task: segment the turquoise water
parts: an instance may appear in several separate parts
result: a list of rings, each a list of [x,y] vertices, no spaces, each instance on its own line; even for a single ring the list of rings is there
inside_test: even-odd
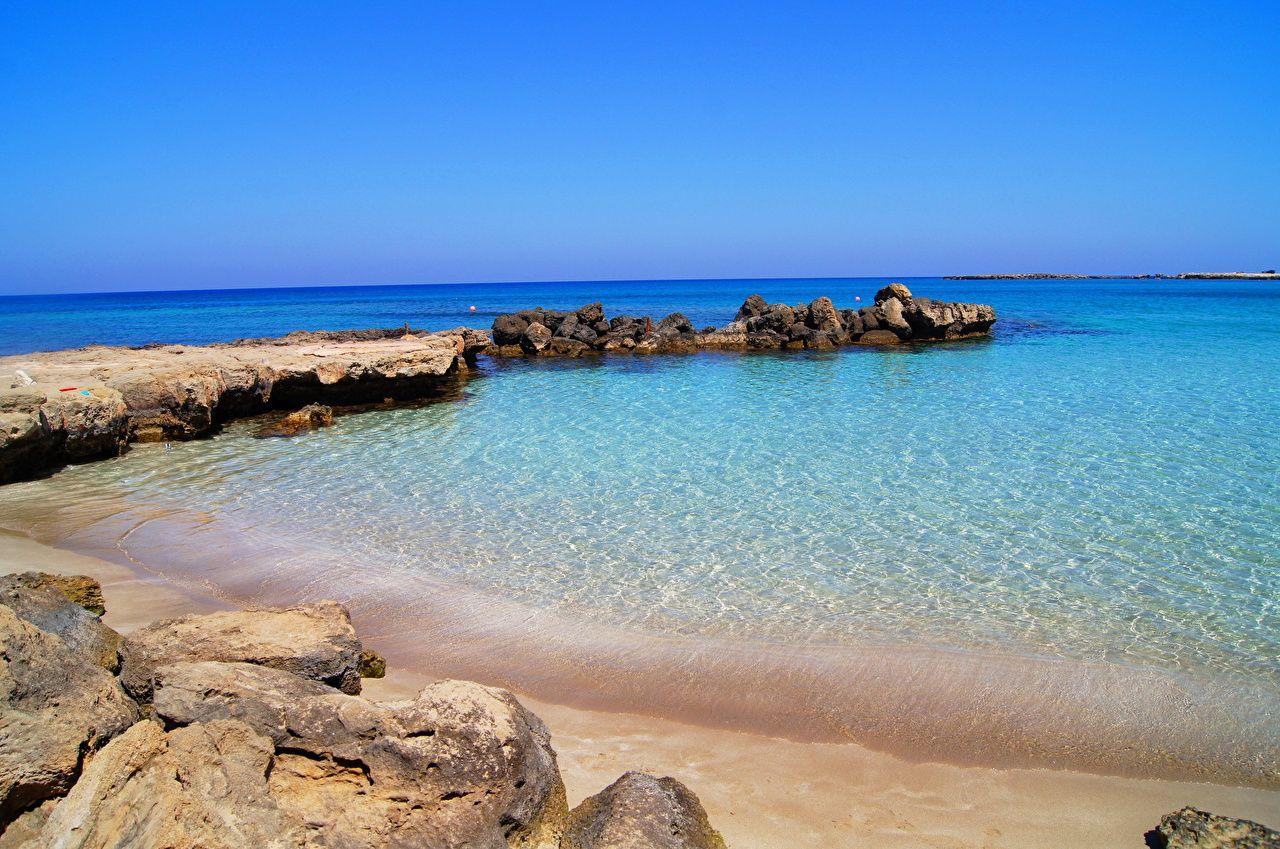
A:
[[[897,644],[1118,663],[1280,682],[1280,294],[1274,284],[1202,281],[915,281],[917,294],[992,303],[1001,317],[994,339],[925,349],[485,363],[455,401],[344,417],[336,427],[292,440],[253,440],[242,423],[205,442],[137,450],[122,460],[91,464],[0,491],[0,526],[44,510],[67,537],[120,526],[120,515],[166,515],[188,532],[166,536],[167,558],[207,560],[210,527],[282,549],[326,551],[323,570],[279,554],[265,568],[306,576],[317,593],[390,598],[426,576],[576,619],[641,632],[800,644]],[[312,314],[304,292],[278,293],[251,307],[252,326],[226,335],[253,335],[305,326],[411,323],[426,327],[462,324],[473,301],[485,315],[520,306],[570,307],[601,297],[609,313],[682,309],[698,324],[724,322],[751,290],[792,302],[831,293],[839,306],[871,295],[882,280],[494,286],[445,292],[434,287],[321,294]],[[168,305],[149,336],[198,340],[199,308]],[[25,345],[9,324],[7,349]]]

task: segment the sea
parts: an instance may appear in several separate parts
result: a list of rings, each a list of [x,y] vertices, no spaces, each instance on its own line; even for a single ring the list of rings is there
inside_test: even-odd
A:
[[[0,488],[0,525],[72,548],[106,550],[141,566],[251,599],[334,595],[365,612],[393,608],[411,622],[416,600],[454,591],[500,604],[515,631],[525,610],[579,627],[698,645],[904,648],[1132,670],[1280,693],[1280,287],[1265,281],[856,278],[415,285],[0,297],[0,353],[12,354],[93,344],[204,343],[314,329],[488,327],[500,313],[536,306],[566,310],[600,300],[609,316],[683,313],[698,326],[725,324],[750,293],[793,304],[829,295],[839,307],[865,306],[892,279],[930,298],[991,303],[999,316],[991,339],[930,346],[809,352],[604,357],[564,361],[480,361],[477,371],[436,402],[343,415],[336,426],[289,440],[252,438],[252,423],[237,423],[197,443],[138,447],[122,458],[67,468],[50,478]]]

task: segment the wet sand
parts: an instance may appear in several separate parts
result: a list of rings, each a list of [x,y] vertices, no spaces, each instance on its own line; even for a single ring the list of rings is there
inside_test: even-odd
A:
[[[1280,791],[1213,784],[1106,776],[1066,770],[979,767],[904,758],[854,743],[804,742],[623,712],[580,709],[519,693],[523,701],[549,724],[572,805],[603,787],[627,769],[644,769],[681,778],[700,796],[713,822],[736,849],[784,847],[1093,847],[1142,846],[1142,836],[1163,814],[1188,804],[1273,825],[1280,820]],[[103,559],[71,553],[7,533],[0,533],[0,571],[38,570],[94,576],[104,583],[108,624],[124,632],[152,619],[227,606],[215,585],[178,585]],[[392,658],[387,680],[366,682],[366,694],[373,698],[400,698],[443,672],[396,662],[411,635],[378,632],[376,619],[366,614],[358,626],[366,643]],[[417,640],[418,653],[430,640]]]

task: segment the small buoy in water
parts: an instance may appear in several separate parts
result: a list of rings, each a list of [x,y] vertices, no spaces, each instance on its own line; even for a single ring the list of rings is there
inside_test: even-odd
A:
[[[473,305],[469,307],[469,311],[473,312],[477,310],[476,306]]]
[[[861,300],[860,296],[855,296],[855,300],[856,302],[860,302]]]

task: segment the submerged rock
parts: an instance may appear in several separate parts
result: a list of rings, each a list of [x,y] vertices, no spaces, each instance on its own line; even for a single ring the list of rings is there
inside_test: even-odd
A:
[[[1159,826],[1146,834],[1147,845],[1153,849],[1280,849],[1280,833],[1255,822],[1216,815],[1189,806],[1163,817]]]
[[[309,404],[299,410],[289,413],[277,421],[260,427],[255,435],[259,437],[292,436],[308,431],[334,425],[333,409],[329,406],[318,404]]]
[[[158,621],[127,635],[122,650],[121,680],[129,694],[141,702],[150,702],[153,676],[158,667],[181,661],[207,660],[250,663],[284,670],[353,694],[360,692],[360,659],[362,648],[345,608],[331,600],[282,608],[254,608]]]
[[[659,778],[643,772],[628,772],[598,794],[585,800],[570,812],[561,845],[562,849],[725,849],[724,839],[710,824],[704,809],[697,798],[685,785],[670,777]]]
[[[23,620],[7,606],[0,606],[0,830],[27,809],[66,792],[80,773],[84,760],[137,720],[138,709],[108,672],[74,654],[61,639]]]

